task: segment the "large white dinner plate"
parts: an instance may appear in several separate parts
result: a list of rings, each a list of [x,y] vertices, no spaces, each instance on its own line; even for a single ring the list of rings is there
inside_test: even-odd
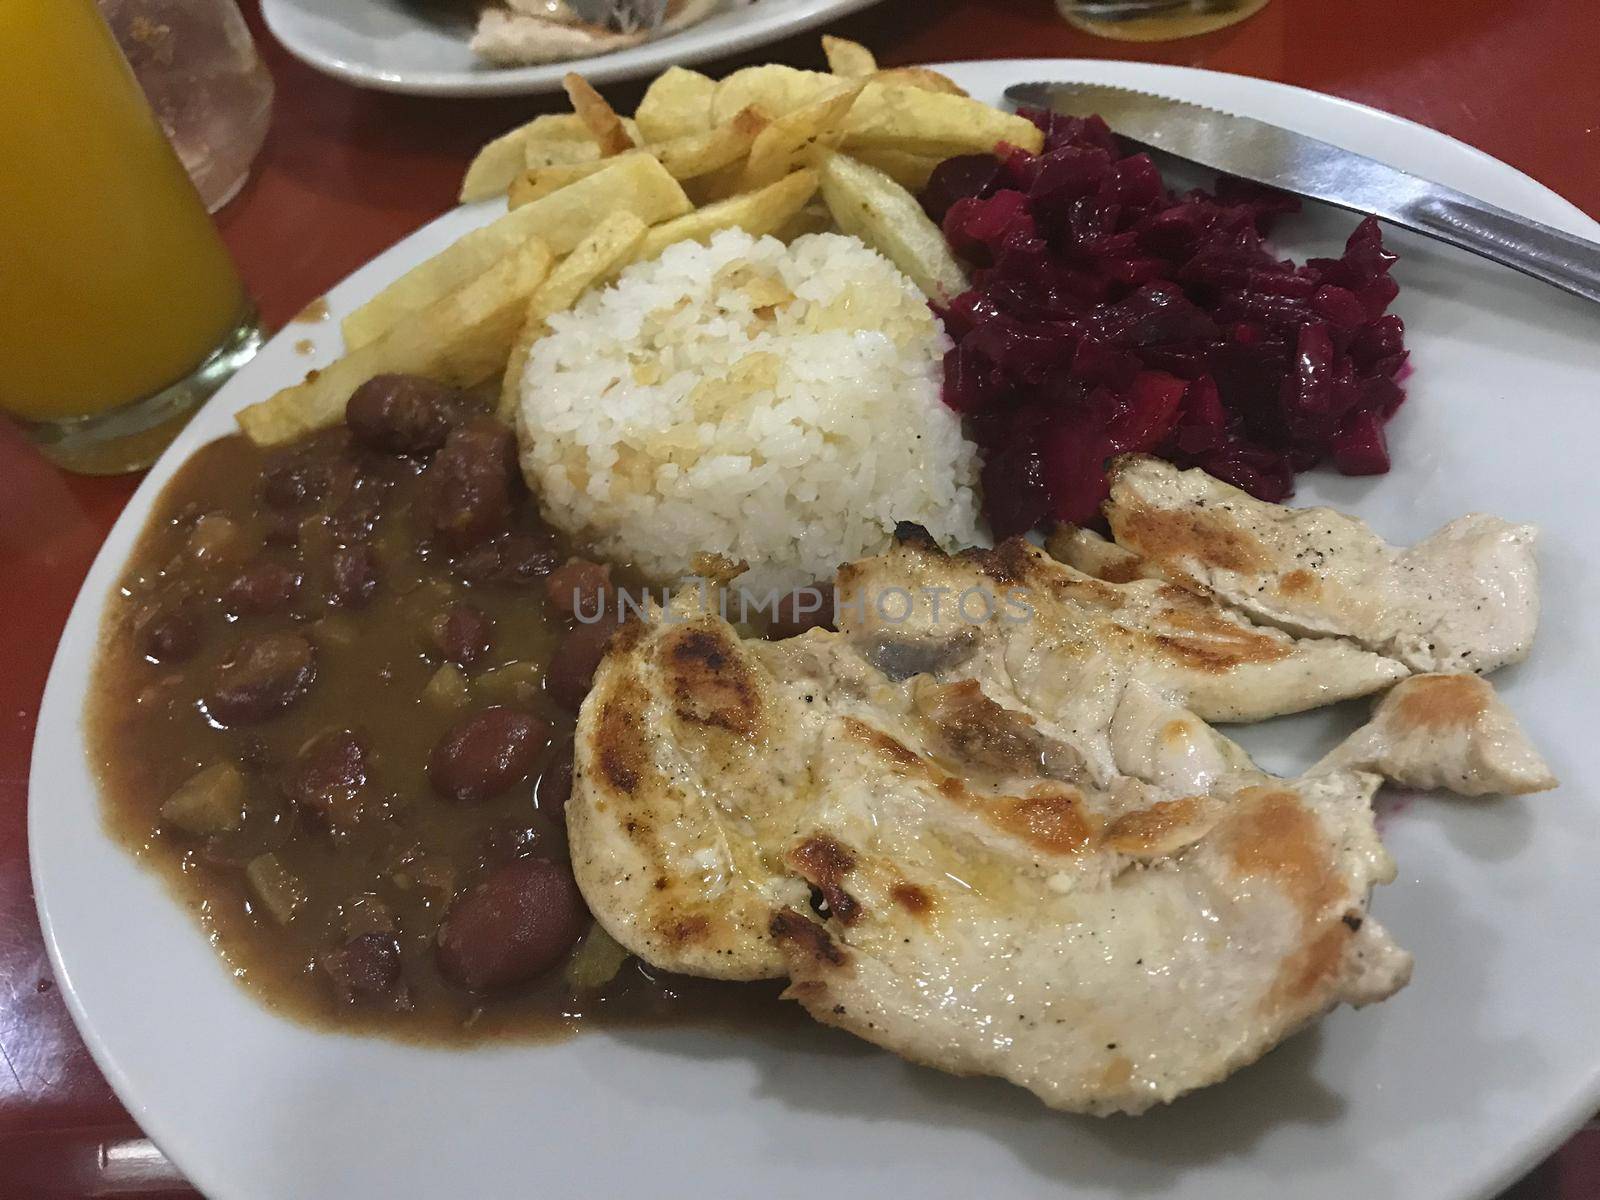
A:
[[[1595,914],[1600,911],[1600,774],[1593,748],[1600,637],[1589,609],[1600,593],[1593,455],[1600,449],[1600,311],[1494,266],[1393,233],[1415,367],[1410,400],[1390,429],[1396,469],[1380,479],[1307,476],[1299,499],[1339,503],[1402,542],[1474,508],[1540,523],[1546,617],[1532,658],[1496,680],[1565,783],[1559,791],[1519,800],[1388,799],[1383,825],[1400,877],[1375,895],[1375,913],[1416,956],[1415,982],[1389,1002],[1363,1012],[1341,1010],[1226,1083],[1139,1119],[1087,1119],[1048,1112],[1030,1096],[998,1081],[949,1079],[822,1028],[782,1043],[770,1035],[669,1029],[585,1034],[565,1043],[442,1050],[318,1032],[276,1018],[237,988],[165,888],[103,833],[80,724],[103,603],[159,489],[198,444],[233,431],[232,414],[335,353],[335,326],[291,326],[218,395],[153,470],[111,533],[72,613],[44,697],[33,762],[29,845],[41,918],[59,981],[90,1049],[132,1114],[203,1190],[224,1198],[588,1196],[1129,1197],[1455,1200],[1488,1195],[1535,1161],[1600,1104]],[[1054,61],[964,64],[948,70],[977,95],[994,98],[1009,81],[1041,77],[1122,83],[1260,116],[1368,152],[1553,224],[1593,236],[1596,224],[1517,171],[1436,133],[1368,109],[1266,82],[1167,67]],[[493,212],[484,206],[449,213],[344,281],[328,298],[335,317]],[[1250,730],[1248,741],[1269,766],[1288,770],[1331,735],[1315,716]],[[1319,211],[1293,221],[1293,251],[1334,246],[1352,219]],[[318,345],[310,359],[293,349],[307,335]]]
[[[678,32],[617,53],[546,65],[512,68],[494,67],[479,60],[468,47],[473,25],[470,15],[427,0],[262,0],[262,14],[269,28],[293,55],[315,68],[361,86],[402,93],[448,96],[518,95],[557,91],[566,72],[579,69],[592,83],[607,83],[653,75],[672,65],[686,65],[740,52],[802,31],[878,2],[865,0],[722,0],[713,16]]]

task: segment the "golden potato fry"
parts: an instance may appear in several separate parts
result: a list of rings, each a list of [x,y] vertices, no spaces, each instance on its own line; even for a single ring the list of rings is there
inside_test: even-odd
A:
[[[941,231],[924,212],[915,197],[886,174],[838,152],[828,154],[821,168],[821,192],[834,220],[843,232],[857,236],[890,259],[934,302],[944,304],[969,286],[963,269],[950,251]]]
[[[860,147],[847,151],[852,157],[887,174],[903,187],[915,192],[925,187],[934,169],[943,161],[942,157],[922,155],[892,148],[872,147]]]
[[[591,161],[533,167],[523,172],[512,182],[508,195],[508,207],[513,210],[518,209],[637,155],[644,156],[640,150],[611,158],[596,158]]]
[[[549,316],[570,308],[586,290],[604,281],[633,258],[645,236],[648,226],[631,212],[621,211],[607,217],[565,258],[558,262],[531,295],[520,331],[510,351],[503,378],[499,413],[506,422],[514,424],[523,372],[532,346],[546,331]]]
[[[585,139],[581,141],[558,140],[530,141],[525,145],[523,167],[535,170],[558,166],[574,166],[605,161],[598,146],[586,133]]]
[[[484,146],[469,166],[463,181],[459,198],[461,203],[470,203],[505,193],[511,182],[527,165],[528,147],[538,143],[564,143],[575,146],[593,145],[587,129],[575,114],[542,116],[495,139]]]
[[[875,57],[868,48],[851,40],[824,35],[821,41],[831,72],[839,77],[862,78],[873,75],[878,69]]]
[[[870,80],[848,115],[843,146],[848,152],[861,148],[884,148],[943,158],[962,154],[991,152],[996,144],[1004,142],[1037,154],[1043,142],[1041,131],[1025,118],[999,110],[972,98],[943,94],[901,84],[888,84]]]
[[[563,86],[576,114],[588,129],[599,147],[602,158],[618,155],[634,148],[635,144],[618,115],[605,99],[579,74],[571,72],[563,77]]]
[[[635,113],[639,132],[645,141],[653,143],[663,142],[704,132],[712,128],[712,98],[717,86],[715,81],[701,73],[674,66],[659,76],[649,85]]]
[[[732,121],[703,132],[688,135],[649,145],[645,148],[657,158],[673,177],[682,180],[697,178],[737,163],[748,154],[754,141],[769,122],[759,109],[752,107],[741,111]]]
[[[819,178],[815,170],[803,169],[758,191],[741,194],[697,209],[685,215],[652,227],[645,236],[635,256],[635,262],[656,258],[670,245],[690,239],[704,242],[723,229],[740,228],[757,237],[775,233],[803,209],[817,191]]]
[[[499,375],[524,320],[529,297],[548,273],[553,256],[541,241],[527,240],[485,272],[422,310],[408,314],[382,337],[356,349],[302,382],[236,414],[242,430],[259,445],[275,445],[339,423],[351,392],[374,375],[397,372],[423,375],[455,386],[470,387]]]
[[[780,117],[836,89],[841,81],[829,73],[806,71],[778,64],[744,68],[731,74],[717,84],[711,102],[711,120],[713,124],[724,124],[745,108],[755,106],[772,118]]]
[[[755,139],[739,181],[738,191],[749,191],[772,183],[798,168],[810,164],[817,147],[834,146],[842,138],[848,113],[862,91],[863,83],[855,82],[838,88],[772,121]]]
[[[537,235],[557,256],[571,251],[603,218],[617,211],[629,211],[648,222],[672,219],[692,207],[681,186],[650,156],[638,153],[608,161],[602,169],[555,192],[519,206],[491,224],[466,235],[439,254],[416,267],[345,318],[342,327],[347,350],[375,341],[407,314],[420,311],[450,291],[488,269],[516,247]]]
[[[872,76],[875,81],[887,84],[903,85],[933,92],[964,97],[970,95],[946,75],[923,67],[900,67],[877,71]]]

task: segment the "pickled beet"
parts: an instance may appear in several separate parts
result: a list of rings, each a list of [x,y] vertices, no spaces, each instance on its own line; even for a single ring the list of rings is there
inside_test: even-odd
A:
[[[1263,241],[1279,217],[1299,211],[1297,199],[1244,180],[1220,177],[1213,191],[1171,192],[1148,155],[1127,155],[1103,120],[1031,112],[1046,139],[1038,155],[1002,146],[996,155],[953,158],[936,167],[920,199],[955,251],[972,266],[973,287],[942,312],[955,346],[945,357],[943,399],[965,417],[984,454],[984,508],[996,537],[1021,532],[1047,520],[1094,522],[1107,491],[1106,466],[1117,453],[1142,452],[1205,470],[1266,500],[1281,501],[1293,493],[1294,474],[1328,459],[1345,474],[1382,473],[1390,464],[1382,428],[1405,398],[1399,382],[1406,360],[1403,323],[1385,311],[1398,293],[1377,221],[1360,222],[1341,256],[1295,264],[1275,256]]]

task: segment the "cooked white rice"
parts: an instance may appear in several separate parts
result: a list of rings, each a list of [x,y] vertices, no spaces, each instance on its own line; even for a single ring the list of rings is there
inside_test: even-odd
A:
[[[718,233],[708,246],[686,241],[624,271],[615,285],[589,293],[570,311],[551,318],[550,332],[533,347],[522,384],[522,466],[550,522],[664,583],[683,577],[697,552],[716,552],[751,564],[741,585],[759,591],[796,586],[830,575],[840,562],[883,550],[897,521],[918,522],[945,546],[972,544],[980,538],[975,491],[979,461],[956,416],[940,400],[941,358],[951,344],[916,287],[887,260],[855,239],[831,233],[803,236],[790,245],[734,230]]]

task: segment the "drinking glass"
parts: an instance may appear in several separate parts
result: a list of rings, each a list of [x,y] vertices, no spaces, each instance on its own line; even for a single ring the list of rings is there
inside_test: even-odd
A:
[[[114,33],[162,127],[211,212],[216,212],[240,191],[265,138],[270,120],[274,86],[234,0],[98,0],[100,11]]]
[[[1208,33],[1246,19],[1264,7],[1268,0],[1057,0],[1059,11],[1069,23],[1089,33],[1113,39],[1133,41],[1162,41]]]
[[[0,202],[0,409],[14,417],[47,457],[74,471],[103,474],[139,469],[152,463],[194,410],[256,352],[262,337],[253,306],[201,200],[92,0],[2,0],[0,7]]]

